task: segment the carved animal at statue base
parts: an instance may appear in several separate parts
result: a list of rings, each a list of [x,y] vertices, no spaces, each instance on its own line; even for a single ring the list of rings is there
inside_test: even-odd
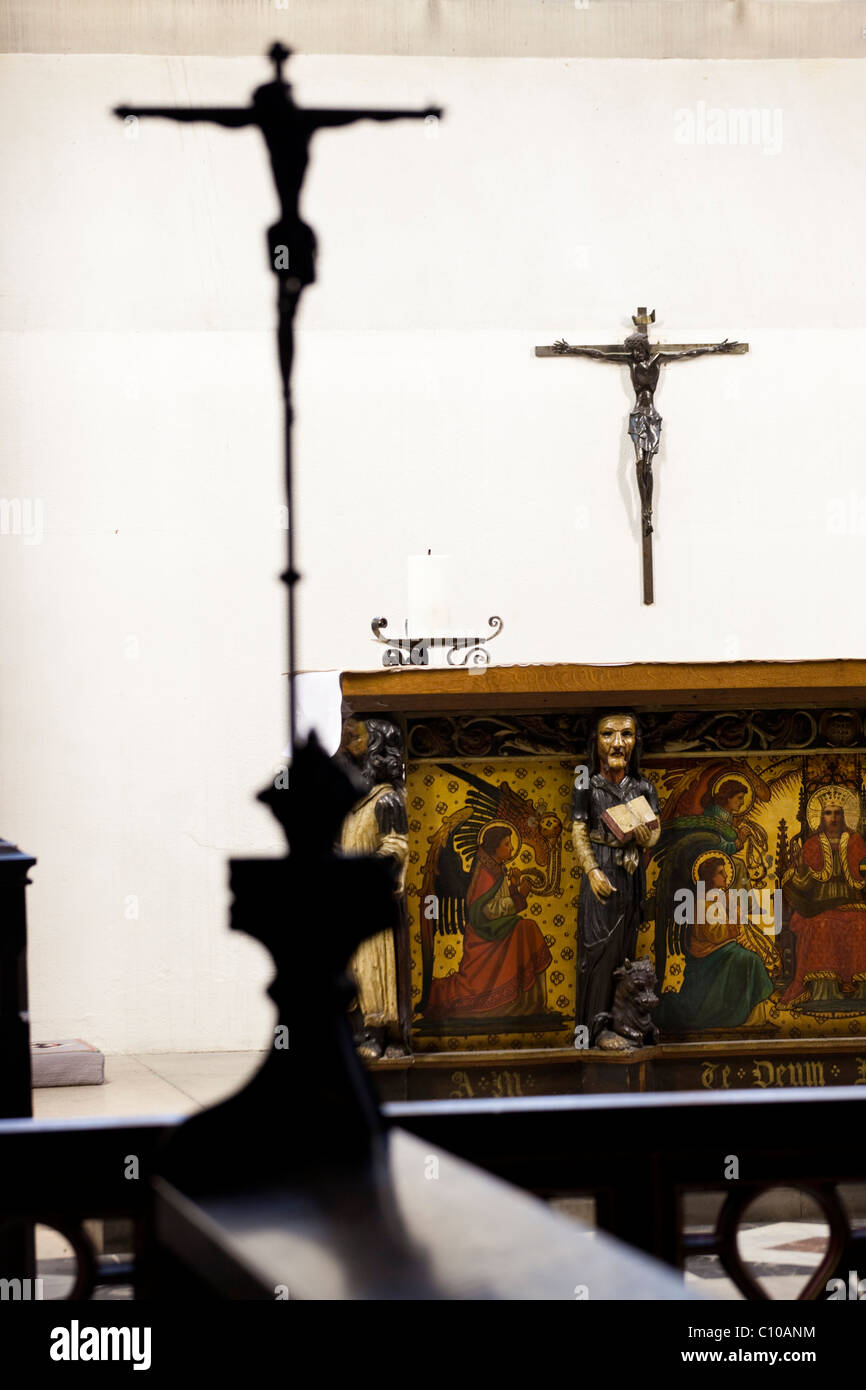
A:
[[[646,1041],[656,1042],[658,1031],[652,1021],[651,1014],[658,1003],[657,982],[651,961],[646,957],[632,962],[627,959],[614,973],[616,983],[612,1011],[598,1014],[593,1019],[591,1033],[594,1045],[604,1050],[622,1050],[643,1046]]]

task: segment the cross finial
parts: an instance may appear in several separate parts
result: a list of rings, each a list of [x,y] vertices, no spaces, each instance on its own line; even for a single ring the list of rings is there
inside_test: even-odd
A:
[[[268,56],[275,65],[275,74],[277,82],[283,82],[282,68],[284,63],[291,55],[292,51],[278,41],[271,46],[268,52]]]
[[[655,322],[655,310],[648,313],[645,306],[639,306],[636,314],[632,316],[633,323],[642,334],[647,335],[648,325]]]

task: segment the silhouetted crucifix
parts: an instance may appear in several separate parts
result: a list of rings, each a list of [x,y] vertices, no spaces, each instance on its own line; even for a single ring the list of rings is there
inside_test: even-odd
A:
[[[653,604],[652,521],[653,460],[659,448],[662,420],[654,406],[654,393],[658,383],[661,366],[671,362],[716,353],[746,353],[749,344],[725,341],[715,344],[649,345],[648,325],[655,322],[655,310],[648,314],[645,307],[639,307],[632,319],[637,331],[619,344],[596,346],[571,346],[563,338],[551,346],[536,346],[535,355],[540,357],[574,355],[628,365],[636,402],[629,418],[629,433],[635,449],[637,481],[641,503],[643,566],[643,603]]]
[[[282,69],[292,52],[277,41],[267,53],[276,68],[274,80],[254,90],[251,106],[218,108],[119,106],[114,113],[121,118],[160,117],[182,122],[211,122],[228,128],[259,127],[265,139],[281,205],[280,220],[268,229],[269,262],[279,281],[278,309],[279,313],[278,342],[285,408],[285,474],[289,518],[287,571],[284,577],[289,586],[289,655],[290,687],[295,668],[293,593],[298,578],[293,561],[291,442],[292,416],[290,378],[293,353],[293,319],[302,291],[315,280],[316,239],[312,230],[299,216],[299,197],[309,158],[309,141],[316,130],[343,126],[367,119],[377,121],[440,118],[440,108],[417,110],[364,108],[356,109],[326,109],[297,107],[292,97],[290,85],[283,80]],[[293,699],[290,705],[290,746],[295,745],[295,710]]]
[[[427,1274],[402,1231],[385,1167],[383,1124],[373,1090],[354,1048],[346,1010],[353,994],[348,963],[361,941],[380,932],[401,930],[398,875],[391,857],[364,854],[338,857],[334,849],[343,821],[367,790],[361,778],[325,755],[314,734],[296,746],[293,699],[290,718],[292,761],[289,780],[280,771],[260,797],[283,826],[292,852],[284,857],[231,861],[232,926],[261,940],[273,955],[277,973],[268,991],[280,1011],[273,1042],[259,1071],[240,1092],[177,1128],[158,1168],[188,1193],[253,1193],[279,1186],[278,1206],[288,1211],[300,1201],[325,1231],[333,1227],[339,1244],[350,1210],[365,1248],[375,1250],[397,1296],[435,1298]],[[293,599],[297,575],[292,564],[294,511],[291,502],[291,378],[293,316],[303,289],[314,280],[315,236],[300,218],[298,204],[313,132],[366,119],[433,118],[439,111],[305,109],[296,107],[281,72],[289,51],[276,43],[270,51],[276,79],[257,89],[248,108],[120,107],[116,114],[126,119],[153,115],[183,122],[206,121],[231,128],[258,126],[266,141],[281,202],[280,220],[268,230],[270,264],[279,281],[279,348],[285,406],[285,461],[288,502],[289,674],[295,673]],[[324,944],[303,928],[320,910],[329,924]]]

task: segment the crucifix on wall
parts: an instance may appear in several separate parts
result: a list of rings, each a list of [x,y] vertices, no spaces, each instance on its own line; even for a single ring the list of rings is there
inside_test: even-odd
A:
[[[648,325],[655,322],[655,311],[648,313],[645,307],[639,307],[632,320],[637,330],[620,344],[591,346],[574,346],[561,339],[551,346],[536,346],[535,355],[539,357],[564,356],[582,356],[628,366],[636,400],[629,418],[629,434],[634,445],[637,481],[641,504],[643,575],[643,602],[648,605],[654,602],[652,540],[652,520],[653,460],[659,449],[662,419],[655,408],[654,393],[658,383],[661,366],[671,362],[716,353],[742,354],[748,351],[748,344],[725,341],[715,344],[649,345]]]

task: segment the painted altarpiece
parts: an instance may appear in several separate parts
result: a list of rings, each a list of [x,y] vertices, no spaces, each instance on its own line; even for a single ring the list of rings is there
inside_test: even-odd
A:
[[[637,951],[653,960],[662,993],[657,1018],[666,1038],[830,1037],[866,1034],[866,845],[864,830],[866,751],[859,748],[829,751],[647,753],[642,766],[659,791],[662,837],[647,857],[647,909]],[[409,856],[407,898],[412,967],[413,1049],[419,1051],[568,1046],[573,1029],[576,986],[576,915],[580,878],[571,841],[569,808],[579,759],[521,754],[487,759],[409,759],[408,772]],[[509,973],[498,940],[480,943],[484,959],[463,988],[446,988],[449,979],[460,985],[473,878],[488,828],[502,825],[512,832],[500,875],[524,880],[526,904],[510,927],[528,938],[523,956],[544,964],[541,1009],[496,1008],[496,990],[520,994],[519,959]]]

